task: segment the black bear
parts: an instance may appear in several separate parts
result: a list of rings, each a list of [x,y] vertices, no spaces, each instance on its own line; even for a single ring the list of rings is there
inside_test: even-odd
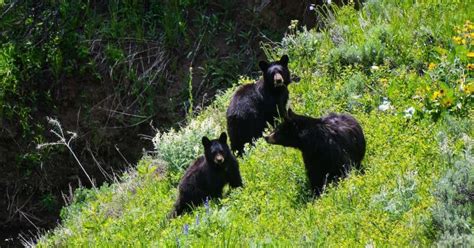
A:
[[[320,194],[326,182],[334,181],[345,174],[353,166],[359,169],[366,150],[366,143],[362,129],[358,122],[352,116],[345,114],[336,114],[332,113],[322,118],[313,118],[294,114],[290,108],[282,123],[276,127],[275,131],[264,138],[268,143],[281,145],[287,147],[291,147],[299,149],[302,153],[307,175],[312,189],[316,196]]]
[[[227,121],[227,129],[229,136],[232,151],[236,151],[238,155],[242,155],[245,143],[250,143],[254,139],[261,137],[267,123],[273,126],[275,117],[279,115],[284,116],[286,112],[289,95],[287,86],[292,82],[292,78],[289,71],[288,66],[289,59],[287,55],[283,55],[280,60],[269,63],[265,61],[260,61],[259,66],[263,74],[263,78],[254,83],[241,86],[234,94],[226,113]],[[293,77],[294,81],[299,81],[299,78]]]
[[[178,187],[179,191],[179,195],[170,217],[178,216],[189,210],[194,206],[203,203],[207,197],[214,198],[220,198],[222,195],[223,187],[227,184],[234,188],[242,186],[242,180],[240,174],[238,162],[232,154],[227,144],[227,136],[224,131],[218,139],[210,140],[206,137],[202,137],[202,143],[204,147],[204,156],[200,156],[186,171]]]

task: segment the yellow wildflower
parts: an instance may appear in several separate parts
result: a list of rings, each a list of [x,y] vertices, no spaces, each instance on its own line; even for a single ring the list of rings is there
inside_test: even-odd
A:
[[[474,70],[474,64],[469,63],[466,68],[468,69],[466,70]]]
[[[444,90],[442,89],[438,91],[435,91],[432,96],[432,100],[435,100],[443,96],[444,94]]]
[[[434,70],[432,69],[436,68],[436,64],[434,63],[429,63],[428,68],[430,70]]]
[[[462,39],[461,42],[462,45],[466,45],[467,43],[465,39]]]
[[[474,91],[474,84],[472,83],[469,84],[464,87],[464,92],[467,92],[465,93],[469,95],[472,94]]]
[[[464,25],[465,29],[472,30],[474,27],[474,25],[468,20],[467,20]]]
[[[468,54],[467,52],[467,57],[472,58],[474,58],[474,52],[469,52]]]
[[[453,38],[452,38],[456,44],[461,44],[462,40],[462,38],[458,36],[453,36]]]
[[[470,36],[470,38],[474,39],[474,32],[473,32],[469,34]]]

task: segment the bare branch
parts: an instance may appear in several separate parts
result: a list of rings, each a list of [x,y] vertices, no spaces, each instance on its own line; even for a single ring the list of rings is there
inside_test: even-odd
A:
[[[71,141],[77,138],[77,133],[69,131],[65,132],[69,135],[69,138],[67,139],[60,124],[58,120],[48,117],[47,118],[48,122],[52,125],[54,129],[55,128],[60,131],[58,133],[57,131],[53,129],[49,130],[59,138],[59,140],[55,142],[39,144],[37,145],[37,149],[41,149],[48,146],[62,145],[66,146],[75,159],[78,164],[90,182],[94,189],[96,187],[94,182],[91,178],[78,158],[72,149],[70,145]]]

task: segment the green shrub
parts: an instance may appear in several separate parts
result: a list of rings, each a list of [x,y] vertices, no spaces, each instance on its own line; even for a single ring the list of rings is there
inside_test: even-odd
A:
[[[431,209],[433,222],[433,229],[432,234],[436,245],[440,247],[470,247],[474,245],[473,223],[474,205],[474,159],[472,151],[474,142],[469,134],[472,133],[473,122],[466,120],[458,120],[451,118],[446,118],[446,131],[440,133],[439,138],[440,148],[446,163],[452,165],[448,169],[435,185],[434,193],[436,201]],[[462,154],[456,151],[462,149]]]
[[[435,233],[435,244],[439,247],[472,247],[474,244],[473,223],[474,195],[474,160],[472,156],[472,151],[466,151],[465,159],[456,161],[454,165],[441,179],[437,184],[435,194],[436,198],[436,202],[432,210]]]
[[[191,161],[203,153],[201,139],[203,136],[207,136],[211,138],[217,137],[224,128],[219,126],[219,125],[212,117],[204,119],[203,121],[192,121],[186,126],[177,131],[173,129],[163,133],[158,133],[154,140],[153,140],[158,157],[168,162],[168,169],[173,172],[185,170]]]

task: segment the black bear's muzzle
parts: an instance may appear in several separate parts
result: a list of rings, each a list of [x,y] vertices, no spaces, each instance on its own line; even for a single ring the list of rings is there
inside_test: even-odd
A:
[[[280,73],[276,73],[274,76],[273,80],[274,78],[274,81],[275,87],[279,87],[284,86],[284,80],[281,74]]]
[[[214,159],[214,162],[217,164],[222,164],[224,161],[225,160],[223,155],[221,154],[217,154]]]

